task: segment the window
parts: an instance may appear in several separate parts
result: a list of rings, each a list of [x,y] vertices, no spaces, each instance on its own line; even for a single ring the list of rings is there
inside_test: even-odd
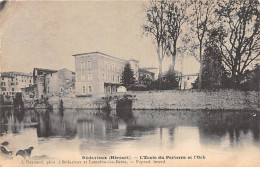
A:
[[[108,63],[107,65],[108,69],[107,67],[108,71],[110,68],[110,63]]]
[[[49,93],[49,87],[47,87],[47,93]]]
[[[82,93],[85,94],[86,93],[86,89],[84,85],[82,88]]]
[[[1,82],[1,86],[5,86],[5,82]]]
[[[16,82],[16,85],[18,85],[18,82]]]
[[[4,77],[2,77],[2,80],[4,80]]]
[[[62,89],[61,87],[60,92],[63,92],[63,88]]]
[[[92,92],[92,88],[91,84],[88,88],[88,92],[91,93]]]
[[[28,81],[31,83],[31,80]]]
[[[88,80],[92,80],[92,74],[90,72],[88,75]]]
[[[120,82],[120,76],[117,76],[117,81]]]
[[[14,91],[14,88],[12,88],[12,91]]]
[[[81,75],[81,80],[84,81],[85,81],[85,74],[83,72]]]
[[[91,69],[91,61],[88,61],[87,64],[88,69]]]
[[[1,91],[6,91],[6,88],[4,87],[0,88],[3,90]]]
[[[23,83],[23,78],[22,81]]]
[[[47,78],[47,83],[49,83],[49,78]]]
[[[112,81],[115,81],[115,76],[113,74],[112,79]]]
[[[81,70],[84,70],[85,68],[85,62],[81,62]]]

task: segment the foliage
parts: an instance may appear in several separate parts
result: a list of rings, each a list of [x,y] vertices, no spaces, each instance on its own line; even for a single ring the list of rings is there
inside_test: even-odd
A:
[[[170,68],[165,75],[162,82],[162,86],[161,89],[164,90],[172,90],[177,88],[178,86],[179,88],[179,81],[177,77],[176,76],[176,72]]]
[[[214,18],[211,18],[214,11],[215,7],[216,4],[214,0],[206,0],[208,1],[200,0],[191,0],[191,6],[192,10],[191,17],[191,32],[196,35],[195,36],[196,42],[197,45],[192,45],[192,49],[189,49],[200,64],[199,77],[199,81],[198,88],[200,89],[202,84],[202,80],[203,62],[203,56],[205,45],[205,40],[209,29],[214,23]],[[194,51],[198,51],[197,53]]]
[[[256,64],[254,68],[255,69],[250,70],[246,70],[244,74],[244,80],[243,80],[241,85],[241,89],[246,90],[252,90],[259,91],[260,89],[260,65],[258,64]]]
[[[209,38],[206,43],[206,47],[204,52],[203,61],[202,81],[201,88],[206,89],[211,89],[220,88],[222,85],[222,79],[224,75],[225,71],[225,69],[222,63],[222,54],[217,47],[216,43],[214,38],[218,35],[218,31],[214,29],[213,29],[209,31]]]
[[[148,90],[148,87],[145,85],[141,85],[133,84],[129,86],[129,90],[132,91],[144,91]]]
[[[232,86],[239,88],[240,85],[243,78],[244,71],[248,68],[248,66],[258,58],[259,58],[260,52],[259,53],[260,44],[259,40],[260,40],[259,24],[260,20],[259,5],[259,0],[235,0],[225,1],[223,0],[218,3],[218,9],[215,11],[218,16],[218,21],[219,29],[222,30],[222,34],[217,38],[218,42],[218,46],[220,50],[223,54],[223,61],[231,73]]]
[[[131,68],[130,64],[128,63],[127,63],[124,68],[124,70],[122,74],[122,83],[127,89],[130,85],[135,84],[134,72],[133,71]]]

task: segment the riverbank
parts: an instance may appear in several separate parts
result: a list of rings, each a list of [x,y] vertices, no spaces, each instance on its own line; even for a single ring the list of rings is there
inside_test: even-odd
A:
[[[64,108],[68,108],[95,109],[102,109],[106,104],[110,105],[111,109],[116,109],[116,102],[125,95],[131,96],[132,102],[132,109],[137,110],[206,110],[259,110],[260,102],[260,92],[252,91],[249,92],[232,90],[205,91],[193,90],[169,90],[165,91],[148,91],[136,92],[116,93],[109,95],[106,99],[86,97],[51,97],[48,101],[54,108],[58,108],[62,98]],[[112,99],[108,100],[109,96]]]

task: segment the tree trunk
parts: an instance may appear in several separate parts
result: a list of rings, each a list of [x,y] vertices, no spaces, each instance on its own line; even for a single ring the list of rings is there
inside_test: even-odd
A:
[[[158,45],[157,48],[157,52],[159,64],[159,68],[158,81],[159,85],[158,83],[158,89],[162,88],[161,87],[161,83],[162,69],[162,63],[160,51],[160,45]]]
[[[177,52],[176,44],[175,42],[174,49],[174,50],[172,54],[172,71],[176,70],[175,69],[176,53],[177,53],[176,50]]]
[[[198,88],[201,89],[202,87],[202,79],[203,65],[203,61],[201,58],[200,63],[199,76],[199,81]]]
[[[199,53],[200,57],[200,63],[199,78],[199,82],[198,86],[199,90],[201,90],[202,84],[202,79],[203,65],[202,50],[202,41],[200,41],[200,49]]]

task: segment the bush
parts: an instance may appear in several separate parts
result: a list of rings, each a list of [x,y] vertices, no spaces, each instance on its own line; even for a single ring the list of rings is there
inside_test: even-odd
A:
[[[144,91],[148,90],[147,86],[145,85],[138,85],[134,84],[129,86],[128,90],[133,91]]]

